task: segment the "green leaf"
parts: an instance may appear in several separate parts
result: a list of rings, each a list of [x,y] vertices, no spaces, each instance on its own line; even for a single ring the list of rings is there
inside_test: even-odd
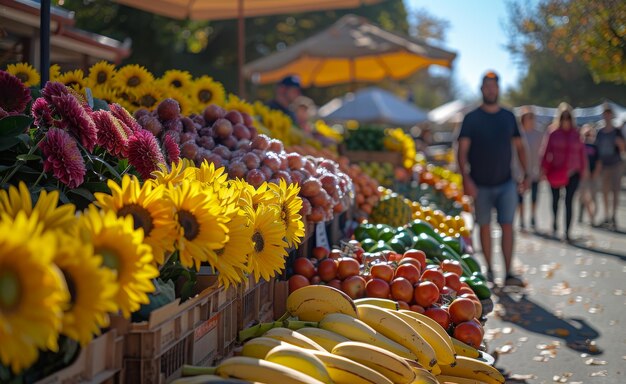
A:
[[[11,137],[12,138],[26,132],[31,125],[33,121],[31,117],[23,115],[17,115],[13,116],[8,116],[0,119],[0,137],[7,138]]]
[[[75,188],[77,189],[72,189],[67,192],[71,193],[82,197],[89,201],[94,201],[95,199],[94,195],[88,190],[84,188]]]
[[[0,137],[0,151],[3,151],[11,148],[16,145],[20,143],[20,139],[17,137]]]
[[[105,193],[109,193],[110,195],[110,189],[107,187],[106,182],[86,182],[81,185],[81,187],[86,189],[90,191],[92,193],[100,192]]]
[[[94,98],[93,101],[93,109],[94,111],[101,110],[109,111],[110,110],[108,104],[104,100],[96,98]]]
[[[102,163],[111,173],[116,179],[121,180],[121,177],[117,171],[107,162],[103,159],[97,156],[91,155],[89,155],[90,157],[93,161]]]
[[[19,160],[23,161],[40,160],[41,158],[41,156],[34,154],[21,154],[16,157],[18,161]]]

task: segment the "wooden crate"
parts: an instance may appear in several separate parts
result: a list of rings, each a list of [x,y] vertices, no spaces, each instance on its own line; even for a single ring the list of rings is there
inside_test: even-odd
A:
[[[85,347],[80,352],[76,360],[69,366],[35,383],[38,384],[64,384],[95,383],[123,383],[122,371],[123,365],[123,349],[124,337],[118,334],[116,329],[110,329],[110,330],[94,339]]]
[[[238,305],[238,326],[239,330],[243,329],[251,325],[259,322],[263,314],[269,311],[273,311],[273,288],[274,280],[272,279],[269,281],[262,280],[257,283],[251,275],[247,284],[242,286],[240,294],[237,299]]]

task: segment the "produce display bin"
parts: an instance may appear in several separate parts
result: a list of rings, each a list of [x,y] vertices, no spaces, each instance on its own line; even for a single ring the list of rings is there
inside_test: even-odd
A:
[[[241,330],[264,319],[272,316],[268,313],[273,313],[273,305],[274,301],[273,292],[274,279],[270,279],[270,281],[260,280],[257,284],[250,275],[248,282],[241,287],[241,294],[238,298],[238,329]]]
[[[403,160],[401,152],[374,151],[346,151],[345,156],[349,159],[351,163],[366,162],[387,163],[391,163],[394,167],[403,166]]]
[[[81,350],[76,359],[72,364],[35,383],[38,384],[59,384],[106,383],[123,383],[122,373],[123,365],[123,351],[124,337],[118,334],[115,328],[110,330],[94,339],[86,346]]]

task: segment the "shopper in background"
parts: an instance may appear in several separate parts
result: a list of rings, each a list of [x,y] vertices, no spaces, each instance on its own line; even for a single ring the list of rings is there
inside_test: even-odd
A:
[[[560,103],[545,148],[542,159],[542,169],[551,187],[552,195],[553,227],[553,235],[557,238],[558,226],[558,208],[562,189],[565,189],[565,205],[566,209],[565,226],[565,241],[571,242],[570,231],[572,216],[572,207],[574,195],[581,179],[587,177],[587,159],[584,146],[576,127],[571,106],[566,103]]]
[[[625,142],[620,130],[615,128],[612,121],[614,117],[611,106],[607,102],[603,106],[603,115],[605,126],[597,133],[596,140],[596,144],[598,151],[598,156],[601,163],[601,168],[600,172],[601,178],[605,220],[600,224],[612,229],[616,229],[616,214],[619,203],[619,197],[620,193],[622,172],[623,172],[622,155],[625,151]],[[609,204],[609,195],[612,195],[612,204]]]
[[[282,111],[290,117],[295,124],[296,122],[296,116],[290,108],[291,104],[302,94],[301,84],[298,76],[291,75],[284,78],[278,83],[276,85],[274,98],[267,103],[267,106],[272,109],[276,109]]]
[[[538,196],[538,189],[541,173],[540,169],[541,149],[544,138],[544,133],[536,129],[535,115],[530,107],[522,107],[520,119],[522,129],[520,131],[523,143],[526,150],[526,154],[528,167],[528,175],[530,184],[531,198],[530,225],[534,231],[536,228],[536,208]],[[524,203],[524,197],[526,193],[519,191],[518,205],[520,228],[525,231],[526,225]],[[519,163],[515,162],[515,168],[519,170]]]
[[[586,211],[589,217],[590,222],[593,226],[595,222],[595,217],[597,210],[596,197],[598,176],[601,166],[599,165],[597,148],[595,144],[596,134],[595,128],[590,124],[584,124],[579,131],[584,144],[588,167],[588,173],[589,177],[581,181],[579,189],[579,193],[580,207],[579,211],[578,222],[582,223],[583,214]]]
[[[497,212],[497,220],[502,230],[501,245],[505,263],[505,285],[525,286],[525,282],[519,277],[514,275],[511,267],[513,252],[513,224],[515,213],[518,189],[523,192],[527,186],[528,176],[526,158],[516,119],[512,112],[501,107],[498,103],[499,90],[498,77],[494,72],[487,72],[483,77],[481,89],[483,100],[481,106],[465,116],[459,135],[457,154],[458,168],[463,178],[463,191],[474,199],[476,220],[479,230],[482,249],[487,266],[487,278],[493,283],[492,258],[491,218],[494,207]],[[515,146],[524,176],[519,186],[514,182],[511,171],[512,157],[512,144]]]

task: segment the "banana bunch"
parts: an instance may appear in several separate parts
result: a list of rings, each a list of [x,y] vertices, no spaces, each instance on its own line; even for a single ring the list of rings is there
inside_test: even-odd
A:
[[[342,292],[328,286],[312,285],[295,290],[287,299],[288,314],[278,321],[256,325],[253,331],[254,337],[244,343],[239,356],[226,359],[214,368],[183,367],[183,376],[202,375],[207,381],[189,381],[189,383],[213,382],[215,375],[231,380],[235,379],[253,382],[271,383],[402,384],[476,383],[501,384],[505,381],[499,371],[479,359],[480,352],[469,346],[452,339],[439,324],[427,316],[407,310],[398,310],[396,302],[382,299],[366,299],[353,301]]]

